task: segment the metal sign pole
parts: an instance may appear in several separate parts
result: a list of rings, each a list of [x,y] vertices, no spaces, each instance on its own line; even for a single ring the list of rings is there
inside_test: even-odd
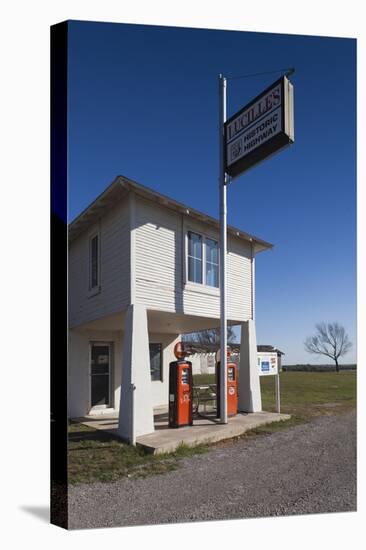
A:
[[[275,383],[276,401],[276,409],[277,413],[280,413],[280,377],[279,372],[276,376],[275,374]]]
[[[219,78],[219,153],[220,160],[219,167],[220,218],[220,381],[220,422],[224,424],[228,423],[227,414],[227,328],[226,305],[226,266],[227,244],[227,204],[226,200],[227,188],[227,178],[224,161],[224,125],[226,121],[226,78],[220,73]]]

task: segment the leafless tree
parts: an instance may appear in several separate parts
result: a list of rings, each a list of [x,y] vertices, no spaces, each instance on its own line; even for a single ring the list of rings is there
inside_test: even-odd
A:
[[[209,329],[198,332],[189,334],[183,336],[183,341],[195,342],[202,345],[209,344],[215,344],[220,345],[220,329]],[[236,337],[234,329],[232,326],[228,325],[227,330],[227,340],[228,344],[236,342]]]
[[[338,359],[347,353],[351,348],[352,344],[343,326],[339,325],[337,322],[331,323],[323,323],[316,324],[316,331],[315,335],[309,337],[304,341],[305,350],[309,353],[323,355],[328,357],[335,361],[336,371],[339,372],[339,368]]]

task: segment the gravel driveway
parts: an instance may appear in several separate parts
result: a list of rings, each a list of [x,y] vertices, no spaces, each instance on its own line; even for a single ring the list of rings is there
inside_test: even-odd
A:
[[[179,470],[143,479],[125,479],[112,483],[96,483],[69,487],[69,529],[198,521],[313,513],[356,511],[356,420],[354,412],[343,415],[321,417],[309,424],[297,426],[272,434],[217,447],[202,455],[198,455],[182,460]]]

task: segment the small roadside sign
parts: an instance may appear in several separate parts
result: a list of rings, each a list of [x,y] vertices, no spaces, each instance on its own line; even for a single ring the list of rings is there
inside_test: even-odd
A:
[[[278,364],[277,353],[267,352],[269,353],[258,353],[258,363],[259,375],[262,376],[270,375],[274,375],[278,374]]]

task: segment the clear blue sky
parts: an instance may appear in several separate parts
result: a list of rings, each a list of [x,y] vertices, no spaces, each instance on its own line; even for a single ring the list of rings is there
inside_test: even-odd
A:
[[[230,185],[228,191],[228,223],[273,243],[274,250],[257,255],[256,272],[257,343],[276,345],[286,353],[284,363],[309,362],[325,362],[304,352],[303,343],[318,321],[338,321],[344,325],[354,344],[353,351],[344,357],[343,362],[355,362],[356,342],[356,41],[351,39],[311,37],[236,31],[220,31],[71,21],[69,31],[69,214],[70,221],[111,183],[116,175],[123,175],[218,218],[218,74],[237,75],[294,67],[296,71],[291,77],[295,90],[295,144],[249,171]],[[253,78],[228,81],[228,117],[234,113],[280,76],[282,72]]]

